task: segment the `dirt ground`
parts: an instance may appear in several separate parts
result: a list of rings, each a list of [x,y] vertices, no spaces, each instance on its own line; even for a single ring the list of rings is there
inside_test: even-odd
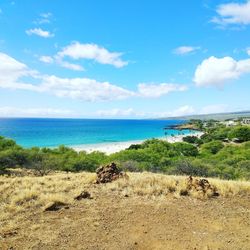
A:
[[[77,249],[108,249],[112,250],[123,249],[192,249],[223,249],[227,250],[250,249],[250,197],[236,197],[226,198],[220,197],[202,200],[186,196],[178,198],[170,197],[160,197],[128,196],[116,191],[105,190],[96,185],[89,190],[93,199],[83,199],[57,211],[28,211],[15,230],[7,232],[0,232],[0,249]]]

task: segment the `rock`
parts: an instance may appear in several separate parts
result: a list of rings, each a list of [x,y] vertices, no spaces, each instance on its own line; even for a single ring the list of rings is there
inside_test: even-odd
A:
[[[75,200],[88,199],[92,199],[91,196],[91,194],[89,192],[85,191],[82,192],[74,198]]]
[[[45,211],[57,211],[65,207],[67,207],[67,204],[59,201],[55,201],[57,202],[52,202],[47,205],[44,210]]]
[[[121,177],[125,177],[125,174],[119,169],[115,163],[111,163],[111,164],[104,166],[102,166],[96,170],[97,178],[96,183],[106,183],[111,182]]]
[[[219,196],[219,194],[216,187],[210,184],[208,180],[206,179],[196,179],[191,176],[189,176],[186,181],[187,187],[187,191],[195,191],[203,193],[204,195],[207,194],[212,197]]]

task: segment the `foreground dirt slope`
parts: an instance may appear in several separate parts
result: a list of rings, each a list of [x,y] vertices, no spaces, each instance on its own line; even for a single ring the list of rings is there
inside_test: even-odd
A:
[[[5,233],[0,239],[1,249],[115,249],[230,249],[250,249],[250,197],[213,198],[204,200],[187,197],[176,198],[172,197],[161,197],[127,196],[116,190],[106,190],[96,184],[88,190],[93,198],[74,202],[68,209],[64,208],[58,211],[27,213],[25,219],[21,221],[14,232]]]

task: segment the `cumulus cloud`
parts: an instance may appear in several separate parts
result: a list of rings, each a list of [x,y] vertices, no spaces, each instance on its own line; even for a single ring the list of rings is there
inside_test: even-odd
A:
[[[74,113],[72,110],[64,109],[44,108],[30,108],[24,107],[26,108],[21,108],[5,106],[6,107],[0,107],[0,117],[59,117],[72,117]]]
[[[54,34],[49,31],[43,30],[40,28],[36,28],[32,29],[26,30],[26,34],[29,35],[35,35],[45,38],[49,38],[54,36]]]
[[[241,25],[246,25],[250,24],[250,0],[249,0],[242,3],[232,3],[222,4],[217,7],[216,11],[218,15],[212,19],[212,22],[216,23],[223,26],[232,24]]]
[[[41,56],[40,61],[47,63],[55,63],[60,66],[66,68],[77,71],[84,71],[85,69],[81,65],[67,62],[64,58],[68,58],[72,60],[81,60],[79,59],[88,60],[92,60],[101,64],[106,64],[111,65],[117,68],[125,67],[129,62],[121,60],[122,53],[116,52],[111,52],[104,48],[95,44],[82,44],[78,42],[75,42],[65,47],[54,56]]]
[[[118,100],[130,97],[135,95],[134,92],[125,89],[107,82],[99,82],[93,79],[83,78],[62,78],[54,76],[39,75],[37,72],[31,70],[24,64],[19,62],[13,58],[3,53],[0,53],[0,87],[4,88],[15,89],[21,89],[30,90],[38,92],[44,92],[56,95],[62,97],[67,97],[85,100],[86,101],[91,101]],[[37,78],[40,82],[38,84],[22,83],[21,79],[28,76]]]
[[[78,42],[75,42],[67,46],[60,51],[57,56],[61,58],[68,57],[72,59],[78,60],[79,59],[84,59],[93,60],[101,64],[107,64],[112,65],[118,68],[124,67],[129,63],[121,59],[122,53],[116,52],[111,52],[104,48],[95,44],[82,44]]]
[[[182,46],[180,47],[179,47],[175,49],[174,49],[173,53],[179,55],[183,55],[190,54],[192,52],[196,51],[200,49],[200,47],[186,46]]]
[[[30,84],[22,83],[21,81],[17,81],[21,78],[24,77],[32,76],[30,77],[36,77],[37,72],[31,70],[24,64],[7,55],[3,53],[0,53],[0,87],[4,88],[17,89],[25,89],[30,90],[34,89],[34,86]]]
[[[148,84],[142,83],[138,85],[138,89],[134,91],[126,89],[108,82],[101,82],[94,79],[84,78],[62,78],[52,75],[42,75],[35,71],[31,70],[24,64],[5,54],[0,53],[0,87],[12,89],[22,89],[52,94],[61,97],[65,97],[87,101],[104,101],[125,99],[131,97],[156,98],[175,91],[183,91],[187,89],[187,87],[183,85],[168,83],[157,84],[153,83]],[[23,77],[28,77],[35,78],[37,83],[35,84],[21,82]],[[42,58],[42,60],[49,62],[51,58]]]
[[[153,98],[157,98],[161,96],[165,95],[171,92],[183,91],[187,90],[187,87],[184,85],[175,84],[171,83],[159,83],[161,84],[149,83],[151,84],[140,83],[138,86],[138,95],[144,97]]]
[[[132,91],[127,90],[118,86],[110,84],[109,82],[99,82],[93,79],[83,78],[61,78],[54,76],[45,76],[42,83],[39,87],[39,91],[42,91],[50,93],[60,97],[67,97],[75,99],[80,99],[86,101],[101,101],[118,100],[125,99],[134,95]]]
[[[242,74],[250,73],[250,59],[241,60],[237,61],[230,57],[218,58],[213,56],[206,59],[196,68],[196,69],[194,77],[194,81],[197,86],[219,86],[219,87],[223,86],[225,82],[235,79],[239,78]]]

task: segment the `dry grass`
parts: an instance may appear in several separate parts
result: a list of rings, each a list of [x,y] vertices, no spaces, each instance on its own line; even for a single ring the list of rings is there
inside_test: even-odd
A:
[[[103,187],[112,190],[118,190],[124,193],[124,195],[131,195],[135,194],[137,195],[150,197],[165,196],[171,194],[178,197],[187,190],[187,177],[183,176],[171,176],[159,174],[146,173],[129,173],[129,179],[120,179]],[[221,197],[230,197],[238,195],[244,196],[245,195],[250,195],[250,182],[244,181],[229,181],[212,178],[208,178],[209,182],[216,187]],[[187,194],[193,197],[200,198],[210,198],[209,193],[204,197],[204,194],[199,193],[192,191]]]
[[[91,173],[68,174],[66,173],[56,173],[56,174],[40,177],[34,177],[30,176],[24,177],[10,177],[4,176],[0,177],[0,229],[2,225],[11,224],[11,218],[21,216],[24,212],[29,210],[34,211],[40,211],[50,203],[59,201],[64,203],[71,204],[75,196],[79,194],[83,190],[85,186],[91,183],[95,180],[95,174]]]
[[[128,173],[129,178],[120,179],[111,183],[106,184],[94,185],[95,174],[91,173],[57,173],[42,177],[34,177],[30,176],[22,177],[8,177],[4,176],[0,177],[0,228],[13,228],[18,224],[18,220],[22,218],[28,212],[34,213],[43,211],[43,208],[52,202],[58,201],[63,203],[72,204],[75,196],[85,190],[92,192],[93,188],[98,188],[97,192],[108,192],[115,191],[127,196],[142,196],[146,198],[164,198],[169,195],[176,197],[180,197],[183,192],[187,189],[186,177],[176,176],[168,176],[159,174],[145,173]],[[232,181],[225,181],[214,179],[209,179],[210,183],[216,187],[221,196],[226,197],[239,195],[242,196],[250,194],[250,182]],[[188,195],[201,198],[201,194],[194,192],[189,192]]]

